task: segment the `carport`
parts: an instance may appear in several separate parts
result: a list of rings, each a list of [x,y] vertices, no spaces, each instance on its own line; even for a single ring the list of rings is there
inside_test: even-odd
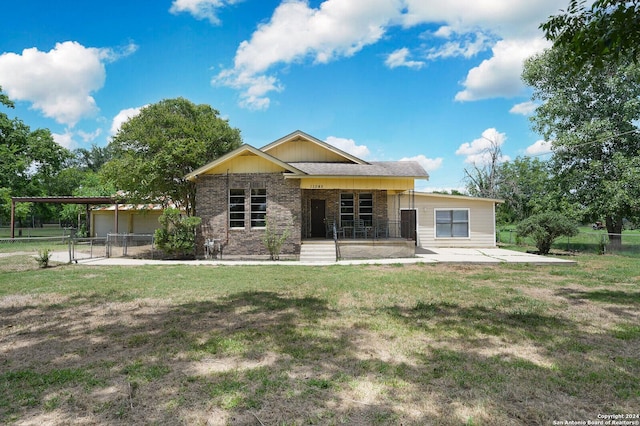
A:
[[[118,206],[126,201],[125,200],[102,196],[87,197],[77,196],[49,196],[45,197],[11,197],[11,238],[15,239],[15,207],[16,203],[23,203],[27,202],[40,203],[65,204],[85,204],[87,217],[89,217],[90,206],[97,205],[102,205],[106,204],[115,205],[115,232],[118,233]],[[90,221],[88,221],[88,226],[90,226]]]

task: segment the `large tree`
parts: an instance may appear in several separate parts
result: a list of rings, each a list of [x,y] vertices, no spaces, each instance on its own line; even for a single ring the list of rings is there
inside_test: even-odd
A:
[[[625,61],[606,63],[599,67],[587,66],[578,75],[562,66],[566,51],[560,48],[552,48],[529,59],[525,64],[523,80],[534,89],[533,100],[541,102],[532,119],[534,129],[542,133],[546,139],[553,141],[553,173],[560,184],[566,197],[575,199],[583,208],[587,218],[592,220],[604,217],[612,244],[620,244],[620,239],[615,235],[622,231],[623,218],[640,217],[640,134],[636,125],[640,117],[640,66],[633,61]]]
[[[0,199],[0,214],[7,218],[10,208],[10,196],[71,195],[67,193],[57,193],[58,188],[53,184],[60,171],[64,169],[67,162],[71,157],[71,152],[56,143],[48,129],[37,129],[33,131],[21,120],[17,118],[10,119],[5,113],[0,112],[0,188],[3,195]],[[13,108],[14,104],[7,96],[3,94],[0,86],[0,107]],[[40,215],[49,215],[46,205],[38,205],[33,208],[39,210]]]
[[[184,176],[201,166],[238,147],[241,143],[240,130],[230,127],[227,120],[220,118],[219,112],[208,105],[196,105],[183,98],[163,100],[143,108],[139,114],[125,122],[109,144],[109,149],[114,158],[102,168],[103,174],[112,182],[115,187],[126,192],[129,199],[135,202],[159,202],[167,204],[170,200],[190,215],[195,215],[195,184],[184,179]]]
[[[562,64],[567,65],[569,69],[579,72],[584,66],[593,66],[600,67],[610,62],[617,62],[621,60],[637,62],[640,57],[640,0],[595,0],[591,7],[587,7],[584,0],[570,0],[567,9],[549,18],[541,27],[545,31],[546,38],[554,42],[554,47],[565,49],[565,56]]]
[[[545,211],[562,209],[562,204],[557,202],[556,192],[548,163],[537,158],[525,157],[519,157],[514,160],[500,164],[497,171],[497,190],[498,198],[504,199],[505,203],[500,205],[498,211],[498,221],[504,223],[516,223],[534,214]]]

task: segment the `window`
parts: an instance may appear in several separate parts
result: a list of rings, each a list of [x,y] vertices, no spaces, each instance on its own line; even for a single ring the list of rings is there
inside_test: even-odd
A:
[[[266,227],[266,189],[251,189],[251,227]]]
[[[230,228],[243,228],[245,225],[245,189],[229,189],[229,224]]]
[[[354,194],[350,193],[341,193],[340,196],[340,223],[342,224],[346,221],[351,221],[351,222],[355,219],[354,214]]]
[[[359,193],[358,208],[358,217],[363,220],[366,226],[373,226],[373,194],[369,193]]]
[[[436,238],[469,238],[469,209],[459,209],[457,210],[435,210],[436,226]]]

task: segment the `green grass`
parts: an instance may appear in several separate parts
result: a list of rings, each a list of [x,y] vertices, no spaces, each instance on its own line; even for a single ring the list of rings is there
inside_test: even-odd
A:
[[[506,425],[547,424],[562,418],[597,420],[597,413],[632,413],[640,397],[640,361],[640,330],[636,324],[640,303],[640,272],[636,259],[622,256],[578,255],[576,266],[493,265],[489,266],[441,265],[373,266],[188,266],[95,267],[64,264],[41,270],[30,256],[0,257],[0,422],[20,424],[38,416],[42,423],[65,424],[78,419],[93,424],[206,424],[208,420],[233,424],[380,424]]]

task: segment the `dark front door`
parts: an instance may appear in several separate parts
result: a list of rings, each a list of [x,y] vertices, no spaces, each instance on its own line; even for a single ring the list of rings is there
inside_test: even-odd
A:
[[[416,210],[401,210],[401,237],[403,238],[410,239],[416,241]]]
[[[325,237],[326,233],[325,232],[325,200],[311,199],[311,237]]]

